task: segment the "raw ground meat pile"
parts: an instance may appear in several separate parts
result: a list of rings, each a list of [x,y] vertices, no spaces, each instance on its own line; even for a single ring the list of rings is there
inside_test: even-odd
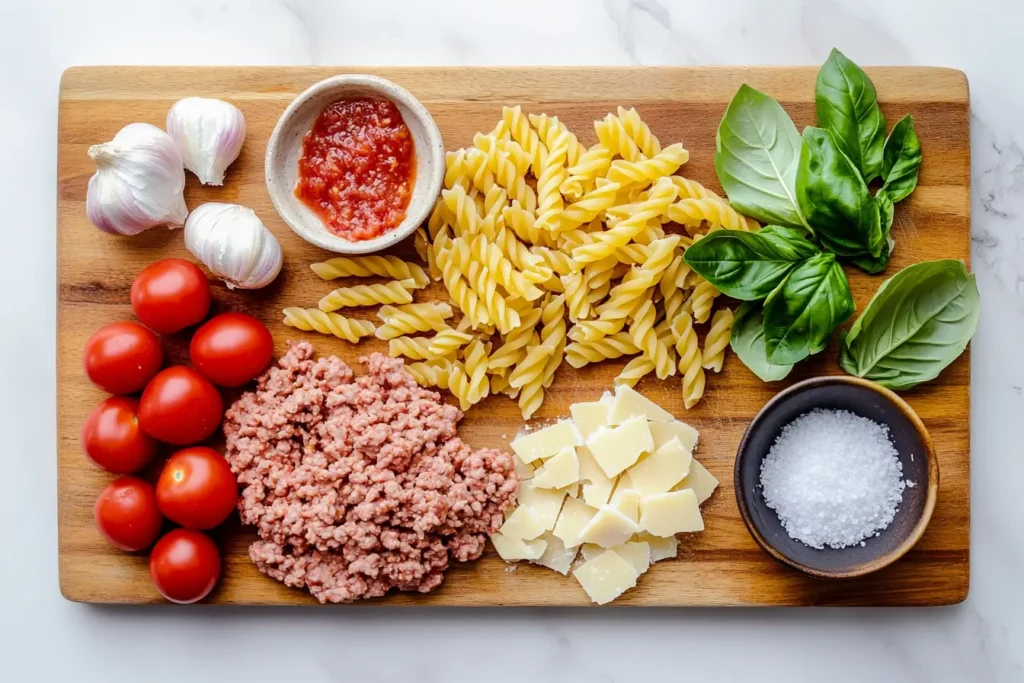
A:
[[[346,602],[383,595],[390,589],[426,592],[438,587],[451,558],[462,562],[479,558],[488,536],[503,524],[502,510],[513,503],[518,484],[511,456],[495,449],[472,450],[457,437],[456,422],[462,415],[456,407],[443,403],[437,393],[419,387],[404,370],[402,361],[374,353],[364,360],[370,373],[355,379],[352,370],[336,356],[314,359],[310,343],[298,343],[259,380],[256,391],[244,394],[226,413],[224,428],[227,439],[226,457],[244,490],[239,505],[243,523],[257,526],[260,539],[250,546],[250,556],[262,572],[293,587],[305,587],[322,602]]]

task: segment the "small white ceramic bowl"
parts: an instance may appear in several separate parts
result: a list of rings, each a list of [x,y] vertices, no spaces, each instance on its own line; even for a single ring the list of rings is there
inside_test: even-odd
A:
[[[441,189],[445,168],[444,145],[436,122],[424,106],[406,90],[392,82],[372,75],[348,74],[332,77],[318,82],[296,97],[281,116],[268,142],[265,160],[266,186],[275,209],[296,234],[309,242],[329,251],[347,254],[364,254],[380,251],[406,238],[425,221]],[[415,182],[404,222],[374,240],[350,241],[330,233],[321,218],[294,195],[303,139],[323,111],[336,100],[367,96],[384,97],[396,105],[413,137],[416,162]]]

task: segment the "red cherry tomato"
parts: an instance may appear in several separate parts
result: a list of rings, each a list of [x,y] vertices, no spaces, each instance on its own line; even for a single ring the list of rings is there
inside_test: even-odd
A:
[[[236,480],[226,460],[213,449],[205,447],[192,447],[177,452],[168,459],[157,483],[157,499],[160,510],[169,519],[187,528],[205,530],[215,527],[222,523],[237,506],[238,490]]]
[[[82,427],[81,440],[86,457],[96,466],[114,474],[125,474],[138,471],[152,459],[156,451],[156,442],[141,430],[138,423],[139,400],[132,397],[114,396],[102,401],[90,414]]]
[[[139,423],[144,432],[157,440],[177,445],[186,445],[199,442],[209,437],[217,428],[224,413],[222,400],[218,390],[212,384],[193,369],[181,366],[175,366],[166,369],[157,374],[142,393],[139,412]]]
[[[163,353],[159,340],[154,333],[134,322],[115,322],[101,328],[89,338],[85,345],[83,356],[83,363],[86,374],[93,383],[105,391],[115,394],[127,394],[140,391],[159,370],[163,359]]]
[[[210,285],[202,271],[194,264],[181,259],[168,258],[157,262],[142,270],[132,284],[130,298],[135,315],[147,326],[160,334],[172,334],[201,321],[209,311],[211,299]]]
[[[154,547],[150,556],[150,572],[154,585],[164,598],[173,602],[187,604],[201,600],[211,592],[219,579],[221,571],[221,561],[219,552],[213,541],[203,533],[187,529],[174,529],[161,538]]]
[[[264,324],[252,316],[240,313],[226,313],[214,317],[202,325],[193,336],[190,347],[190,357],[194,366],[215,384],[226,387],[237,387],[249,382],[264,370],[270,362],[273,352],[273,342],[270,332]]]
[[[134,476],[122,476],[109,484],[101,493],[94,506],[94,517],[98,530],[109,543],[122,550],[129,551],[138,551],[150,546],[156,539],[160,532],[163,520],[158,508],[156,495],[153,486],[147,482]]]

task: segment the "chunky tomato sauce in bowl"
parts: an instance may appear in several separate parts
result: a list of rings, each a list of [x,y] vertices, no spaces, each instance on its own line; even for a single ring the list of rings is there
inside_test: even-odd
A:
[[[427,217],[441,188],[444,171],[444,147],[437,125],[423,105],[404,89],[382,78],[366,75],[341,75],[321,81],[298,96],[284,112],[268,142],[265,165],[267,188],[275,208],[292,230],[311,243],[337,253],[362,254],[382,250],[409,236]]]

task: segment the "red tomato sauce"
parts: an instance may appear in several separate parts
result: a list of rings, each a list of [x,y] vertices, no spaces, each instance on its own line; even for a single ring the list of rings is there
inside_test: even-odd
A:
[[[303,151],[298,163],[298,180],[294,194],[321,216],[331,233],[351,241],[373,239],[395,228],[404,220],[415,180],[415,151],[412,136],[395,104],[386,99],[369,97],[335,101],[321,114],[303,141]]]

